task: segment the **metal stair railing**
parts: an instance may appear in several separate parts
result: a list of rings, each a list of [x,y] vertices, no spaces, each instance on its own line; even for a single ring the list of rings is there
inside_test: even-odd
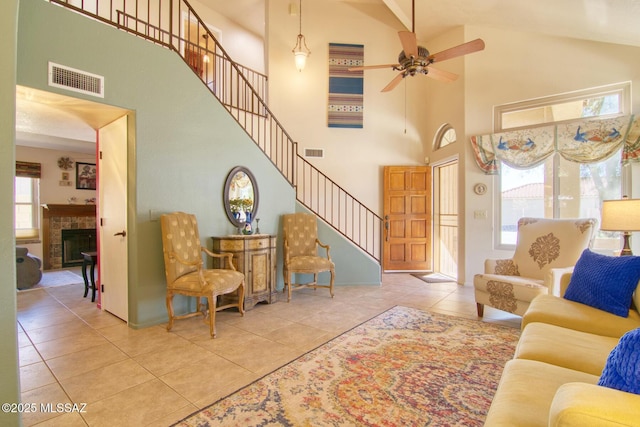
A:
[[[233,61],[186,0],[48,0],[54,4],[62,6],[177,52],[264,153],[283,176],[295,189],[297,200],[374,259],[380,263],[382,240],[382,218],[316,168],[299,154],[297,144],[270,111],[266,102],[267,76]]]

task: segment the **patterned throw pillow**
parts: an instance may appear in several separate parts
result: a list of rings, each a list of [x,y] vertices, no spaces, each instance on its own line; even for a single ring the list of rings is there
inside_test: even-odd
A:
[[[623,335],[619,342],[609,355],[604,369],[599,380],[598,385],[615,389],[631,393],[640,394],[640,327]]]
[[[615,257],[598,254],[586,249],[576,263],[573,273],[564,298],[600,309],[622,317],[627,317],[631,304],[633,293],[637,286],[640,279],[640,256],[627,256]]]

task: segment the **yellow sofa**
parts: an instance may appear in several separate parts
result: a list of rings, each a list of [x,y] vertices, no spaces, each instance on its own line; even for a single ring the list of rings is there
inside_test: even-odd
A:
[[[622,317],[556,296],[545,294],[535,298],[523,316],[521,337],[516,348],[514,359],[507,362],[485,422],[485,426],[581,426],[640,426],[640,395],[625,392],[597,385],[609,354],[623,334],[640,326],[640,314],[637,309],[631,309],[627,318]],[[640,307],[640,285],[634,294],[635,307]]]

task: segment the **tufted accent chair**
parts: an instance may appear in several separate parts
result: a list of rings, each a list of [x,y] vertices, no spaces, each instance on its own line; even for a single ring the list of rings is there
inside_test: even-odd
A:
[[[244,275],[236,270],[232,262],[232,253],[216,254],[201,246],[196,218],[194,215],[181,212],[161,215],[161,224],[165,270],[167,285],[166,303],[168,312],[169,320],[167,327],[168,332],[172,329],[174,320],[190,317],[202,314],[207,319],[207,307],[200,300],[206,297],[208,304],[208,313],[211,338],[215,338],[215,312],[232,307],[237,307],[241,315],[244,315],[243,303],[244,299]],[[173,307],[173,298],[175,294],[197,297],[197,312],[176,316]],[[226,269],[207,269],[203,267],[202,252],[214,258],[227,258],[226,264],[223,259],[220,264],[230,267]],[[217,296],[231,293],[238,290],[238,302],[217,307]]]
[[[296,213],[283,215],[284,245],[284,262],[283,271],[285,287],[288,291],[288,303],[291,299],[292,290],[308,287],[317,288],[329,288],[331,297],[335,296],[333,290],[335,271],[335,266],[330,257],[330,246],[322,244],[317,237],[317,221],[315,215],[304,213]],[[296,273],[309,274],[315,275],[313,282],[302,284],[291,283],[291,275]],[[318,273],[330,271],[330,285],[318,285]],[[327,257],[318,256],[318,247],[325,248]]]
[[[518,222],[516,250],[511,259],[485,259],[484,273],[474,275],[474,287],[478,316],[482,317],[484,312],[484,304],[492,307],[519,315],[523,315],[532,299],[537,295],[549,293],[560,296],[563,286],[565,287],[575,264],[584,250],[589,247],[595,231],[597,221],[591,218],[585,219],[549,219],[523,217]]]

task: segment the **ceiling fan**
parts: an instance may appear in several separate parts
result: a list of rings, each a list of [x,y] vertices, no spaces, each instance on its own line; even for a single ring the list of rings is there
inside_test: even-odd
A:
[[[403,50],[399,54],[397,64],[389,64],[353,67],[348,68],[349,71],[356,71],[374,69],[391,68],[396,71],[400,72],[381,92],[387,92],[393,90],[406,76],[413,76],[417,74],[423,74],[440,81],[447,82],[451,82],[456,80],[458,76],[457,74],[437,69],[430,66],[431,64],[435,63],[483,50],[485,45],[482,39],[477,39],[442,51],[431,55],[428,50],[422,46],[418,46],[415,31],[415,0],[412,0],[412,31],[401,31],[398,33]]]

